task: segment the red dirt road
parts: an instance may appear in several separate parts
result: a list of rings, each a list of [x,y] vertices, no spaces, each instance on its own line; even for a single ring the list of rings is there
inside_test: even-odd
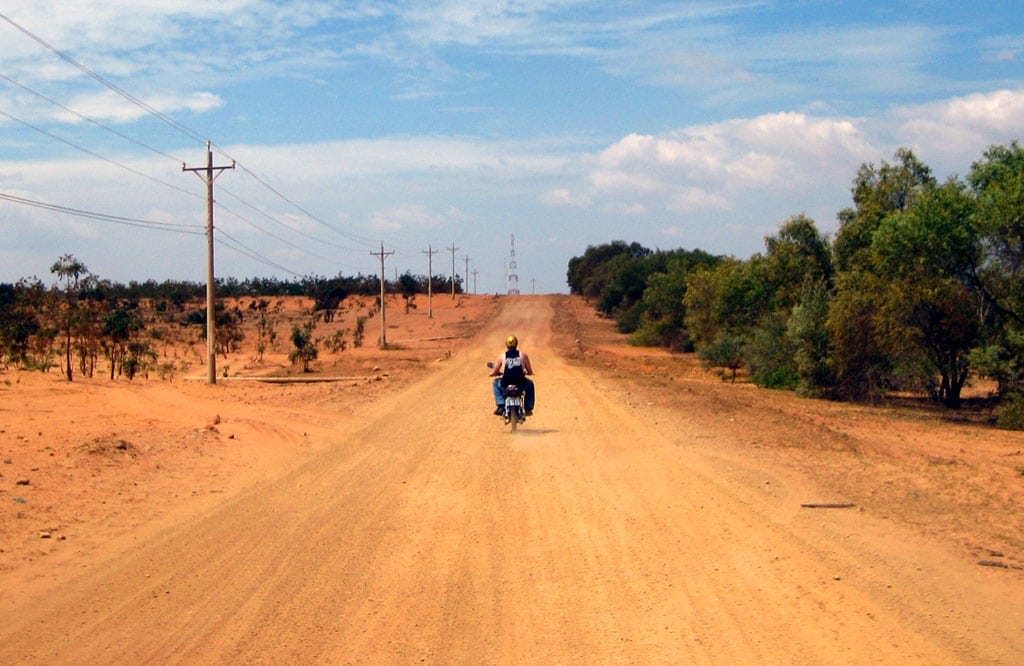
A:
[[[735,417],[707,412],[698,393],[681,391],[671,412],[638,413],[622,403],[619,385],[560,356],[550,330],[557,298],[510,298],[473,344],[460,349],[428,378],[338,415],[327,404],[306,406],[303,434],[323,444],[288,470],[262,478],[136,534],[134,542],[58,581],[0,597],[0,663],[690,663],[717,664],[756,663],[1019,663],[1024,651],[1024,576],[982,567],[936,539],[859,509],[805,509],[800,503],[830,495],[782,466],[768,468],[727,445]],[[537,371],[538,413],[513,435],[490,413],[485,364],[507,331],[517,332]],[[224,417],[246,422],[249,437],[301,437],[294,417],[257,405]]]

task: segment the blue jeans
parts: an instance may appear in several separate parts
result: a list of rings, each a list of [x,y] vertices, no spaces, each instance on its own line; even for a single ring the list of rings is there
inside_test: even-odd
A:
[[[524,383],[524,409],[532,412],[535,404],[535,389],[533,381],[527,378]],[[493,383],[493,393],[496,406],[501,407],[504,405],[504,397],[501,385],[501,378],[496,378]]]

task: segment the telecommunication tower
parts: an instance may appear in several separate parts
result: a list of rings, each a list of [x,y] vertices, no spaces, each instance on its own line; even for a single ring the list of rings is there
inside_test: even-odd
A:
[[[517,271],[517,266],[515,246],[515,239],[513,233],[510,240],[510,254],[508,266],[507,285],[507,295],[520,295],[519,283],[519,279]]]

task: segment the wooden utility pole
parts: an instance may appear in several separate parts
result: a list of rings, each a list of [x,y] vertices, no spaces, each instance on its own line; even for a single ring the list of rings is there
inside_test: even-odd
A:
[[[456,252],[459,248],[456,247],[453,243],[450,249],[452,256],[452,267],[451,290],[451,295],[452,299],[455,299],[455,291],[456,267],[455,269]]]
[[[428,255],[428,279],[427,283],[428,289],[428,318],[432,319],[432,258],[438,251],[432,249],[432,246],[428,245],[428,250],[423,252]]]
[[[472,271],[473,279],[473,292],[474,294],[478,293],[477,284],[477,278],[479,270],[475,269]]]
[[[387,344],[386,337],[386,315],[385,292],[385,258],[390,255],[394,254],[394,250],[386,253],[382,242],[380,252],[372,252],[369,254],[379,257],[381,266],[380,275],[380,299],[381,321],[381,333],[380,348],[385,348]]]
[[[466,283],[466,287],[465,291],[467,294],[470,293],[469,284],[469,273],[470,275],[469,269],[470,257],[466,256],[464,257],[465,265],[465,272],[464,274]]]
[[[216,384],[216,359],[215,336],[216,332],[215,315],[215,287],[213,217],[214,205],[213,184],[216,178],[225,170],[235,168],[234,159],[230,166],[214,167],[213,162],[213,156],[211,148],[211,141],[206,141],[207,163],[205,167],[188,168],[184,162],[181,171],[189,171],[194,173],[205,182],[207,189],[207,221],[206,226],[207,248],[207,348],[208,384]]]

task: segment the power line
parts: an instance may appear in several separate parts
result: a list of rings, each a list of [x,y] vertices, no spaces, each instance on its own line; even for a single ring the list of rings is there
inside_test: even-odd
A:
[[[331,246],[341,250],[352,251],[363,251],[364,248],[354,248],[340,245],[293,228],[235,194],[223,186],[220,189],[221,193],[226,194],[251,210],[272,222],[279,225],[292,232],[318,243]],[[236,213],[233,213],[244,221],[248,222],[258,229],[258,226],[250,222]],[[303,249],[296,246],[292,246],[298,249]],[[239,167],[244,171],[244,167]],[[224,204],[220,204],[223,209]]]
[[[170,223],[105,214],[29,199],[8,194],[0,193],[0,199],[13,203],[71,215],[129,226],[147,228],[156,230],[194,235],[199,235],[203,233],[202,226]]]
[[[202,142],[203,138],[190,129],[131,94],[63,52],[48,43],[3,13],[0,13],[0,19],[6,22],[60,58],[102,85],[165,123],[171,127],[195,140]]]
[[[333,225],[327,222],[287,196],[241,162],[232,157],[223,147],[213,144],[225,157],[233,160],[237,164],[238,168],[282,200],[292,206],[304,215],[343,237],[359,242],[368,244],[372,242],[368,237],[363,237],[340,230]]]
[[[303,275],[282,265],[240,242],[222,229],[218,227],[216,231],[218,236],[217,241],[222,245],[252,259],[269,266],[285,272],[297,277],[303,277]]]
[[[217,202],[220,209],[232,215],[241,221],[264,233],[274,239],[304,253],[328,263],[336,263],[336,260],[321,255],[306,249],[286,239],[271,232],[245,217]],[[221,188],[222,193],[225,190]]]
[[[41,46],[100,84],[191,139],[202,142],[204,138],[196,132],[125,90],[49,43],[5,14],[0,13],[0,18]],[[246,166],[233,158],[221,147],[217,146],[218,150],[262,186],[309,218],[343,237],[365,244],[373,242],[368,238],[343,231],[314,214],[279,190]],[[4,112],[0,111],[6,117],[55,140],[101,160],[193,197],[199,197],[194,193],[117,162]],[[0,75],[6,82],[30,93],[81,119],[139,146],[180,163],[179,159],[98,122],[6,76]],[[269,218],[292,231],[320,243],[333,244],[296,230],[261,212]],[[240,216],[239,218],[280,241],[288,243]],[[259,210],[249,203],[225,190],[231,196],[252,209]],[[292,245],[297,249],[315,256],[302,248]],[[334,245],[340,249],[351,250],[342,246]]]
[[[181,160],[145,143],[125,134],[79,112],[1,73],[0,78],[9,84],[27,92],[65,111],[94,126],[117,136],[138,146],[179,163]]]
[[[68,140],[58,136],[44,129],[12,115],[0,109],[0,115],[12,121],[93,157],[134,174],[193,197],[199,196],[194,193],[118,162]]]

